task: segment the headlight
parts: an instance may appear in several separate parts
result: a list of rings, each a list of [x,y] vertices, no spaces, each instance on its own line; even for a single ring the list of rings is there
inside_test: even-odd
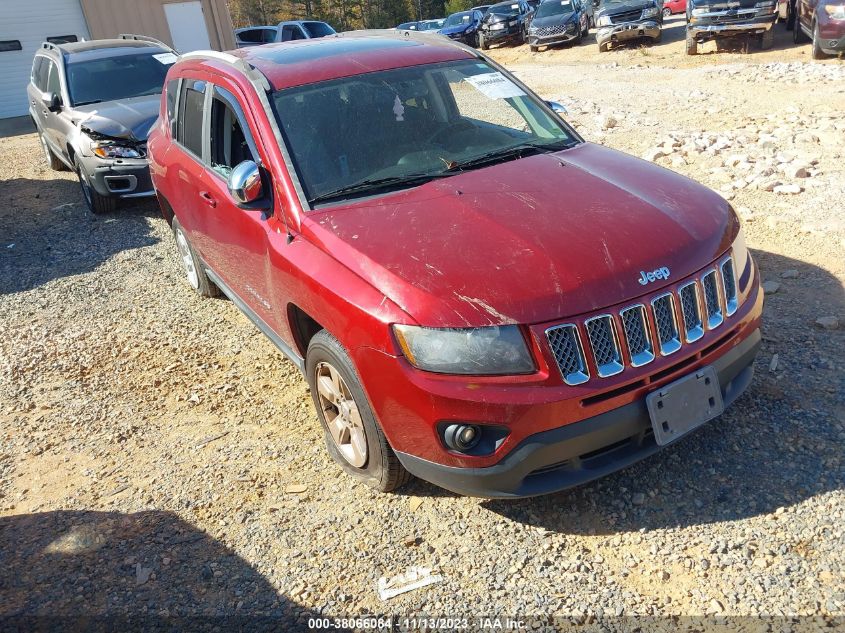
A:
[[[825,12],[830,16],[839,19],[845,19],[845,4],[843,5],[825,5],[824,8]]]
[[[732,245],[733,256],[736,269],[735,274],[737,282],[748,264],[749,254],[746,244],[744,234],[741,227]]]
[[[535,366],[520,329],[514,325],[458,329],[430,328],[396,324],[394,331],[404,355],[413,366],[426,371],[451,374],[482,375],[525,374],[535,371]]]
[[[758,2],[754,5],[756,9],[769,9],[774,8],[776,3],[772,0],[766,0],[768,1]]]
[[[697,8],[693,9],[691,13],[693,16],[697,16],[702,15],[708,12],[709,10],[708,8],[704,7],[700,8]]]
[[[611,21],[610,17],[605,15],[603,15],[598,17],[597,26],[608,26],[612,24]]]
[[[511,20],[508,24],[510,25],[508,26],[513,26],[517,25],[518,21],[516,20]]]
[[[644,18],[656,17],[660,12],[657,7],[650,7],[652,8],[647,8],[643,10],[641,17]]]
[[[134,148],[127,146],[115,144],[114,142],[91,142],[91,151],[97,156],[101,158],[141,158],[142,156],[140,152]]]

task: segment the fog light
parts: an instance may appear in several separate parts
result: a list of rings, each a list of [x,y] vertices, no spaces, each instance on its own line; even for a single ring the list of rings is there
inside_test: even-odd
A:
[[[481,430],[478,426],[461,424],[451,424],[445,429],[444,436],[444,441],[449,448],[460,452],[465,452],[470,450],[477,445],[481,437]]]

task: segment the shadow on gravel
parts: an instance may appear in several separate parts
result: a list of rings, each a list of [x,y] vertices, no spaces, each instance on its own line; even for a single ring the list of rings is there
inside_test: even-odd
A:
[[[147,219],[161,216],[154,200],[122,204],[115,213],[95,216],[86,209],[77,182],[69,179],[38,180],[21,178],[0,182],[0,291],[0,295],[34,289],[54,279],[89,272],[118,252],[150,245],[158,241],[150,235]]]
[[[780,283],[777,293],[767,296],[763,319],[763,343],[755,365],[755,378],[747,391],[723,415],[672,446],[630,468],[570,491],[533,499],[483,501],[482,506],[509,519],[563,533],[580,534],[608,534],[699,525],[766,515],[828,492],[845,489],[845,464],[841,452],[845,441],[845,368],[841,352],[845,347],[845,329],[826,330],[814,325],[819,316],[834,316],[845,320],[845,294],[841,283],[830,273],[813,265],[768,252],[754,251],[753,256],[762,272],[762,279]],[[771,371],[773,355],[779,355],[775,370]]]
[[[218,541],[169,512],[149,511],[131,514],[85,511],[59,511],[0,518],[0,629],[27,631],[97,631],[172,630],[267,631],[304,630],[314,613],[279,596],[271,584],[249,564]]]

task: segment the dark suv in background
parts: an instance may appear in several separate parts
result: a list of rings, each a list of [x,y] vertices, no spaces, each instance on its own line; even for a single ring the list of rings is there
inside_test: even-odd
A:
[[[236,46],[240,48],[262,45],[262,44],[307,39],[311,39],[334,35],[335,31],[329,24],[319,21],[308,20],[304,21],[286,21],[274,26],[254,26],[235,29]]]
[[[655,43],[661,42],[662,37],[663,5],[656,0],[601,0],[595,12],[596,38],[600,52],[608,51],[615,44],[638,39],[646,38]]]
[[[686,54],[695,55],[698,51],[698,45],[710,40],[734,37],[742,35],[756,37],[760,48],[764,50],[772,48],[774,33],[773,29],[778,17],[778,0],[741,0],[727,4],[724,0],[688,0],[686,12],[687,23],[686,28]]]
[[[522,44],[526,42],[528,29],[535,10],[524,0],[516,0],[512,2],[504,2],[492,5],[484,16],[478,35],[478,44],[481,49],[487,50],[491,44],[510,43]]]
[[[845,3],[841,0],[791,0],[787,28],[793,27],[793,39],[795,43],[800,43],[810,40],[812,44],[812,59],[820,59],[828,55],[836,55],[845,52]]]
[[[135,35],[123,35],[117,39],[60,44],[44,43],[34,57],[31,79],[27,89],[31,119],[35,125],[48,165],[55,170],[69,169],[77,173],[86,204],[93,213],[113,212],[120,198],[150,197],[155,194],[150,180],[146,150],[147,135],[156,118],[165,77],[169,68],[177,59],[176,52],[161,42]]]

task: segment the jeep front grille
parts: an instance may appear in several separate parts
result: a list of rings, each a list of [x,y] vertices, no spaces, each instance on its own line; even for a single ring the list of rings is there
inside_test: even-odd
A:
[[[732,257],[728,256],[721,261],[717,267],[708,269],[699,277],[691,278],[670,291],[665,291],[644,302],[585,319],[582,324],[570,323],[554,326],[546,330],[546,336],[557,365],[566,384],[577,385],[589,381],[592,370],[602,379],[621,373],[627,367],[640,367],[653,361],[657,354],[668,356],[704,337],[705,332],[717,328],[738,309],[737,282]]]
[[[686,342],[691,343],[701,338],[704,333],[698,297],[697,285],[694,280],[680,287],[679,292],[680,302],[684,325]]]
[[[621,24],[630,22],[634,22],[640,20],[642,12],[641,8],[636,10],[630,11],[609,16],[612,24]]]
[[[549,328],[546,332],[546,336],[564,381],[567,385],[576,385],[586,382],[589,378],[589,372],[576,325],[569,324]]]
[[[704,291],[705,304],[707,313],[707,323],[708,329],[713,329],[721,324],[723,320],[723,314],[719,298],[718,286],[716,276],[716,270],[714,269],[707,272],[702,278],[702,283]]]
[[[613,317],[609,315],[601,315],[587,320],[585,323],[598,375],[603,378],[622,372],[623,368],[621,352],[617,336]]]
[[[735,273],[732,257],[728,256],[720,265],[723,287],[726,311],[726,316],[731,316],[736,310],[738,306],[738,301],[736,288],[737,288]]]
[[[662,355],[667,356],[677,351],[681,346],[679,331],[674,306],[674,298],[671,293],[667,293],[658,297],[652,301],[652,310],[658,336],[659,349]]]
[[[620,312],[632,367],[638,367],[646,364],[654,360],[654,352],[650,337],[644,305],[636,305],[625,309]]]

